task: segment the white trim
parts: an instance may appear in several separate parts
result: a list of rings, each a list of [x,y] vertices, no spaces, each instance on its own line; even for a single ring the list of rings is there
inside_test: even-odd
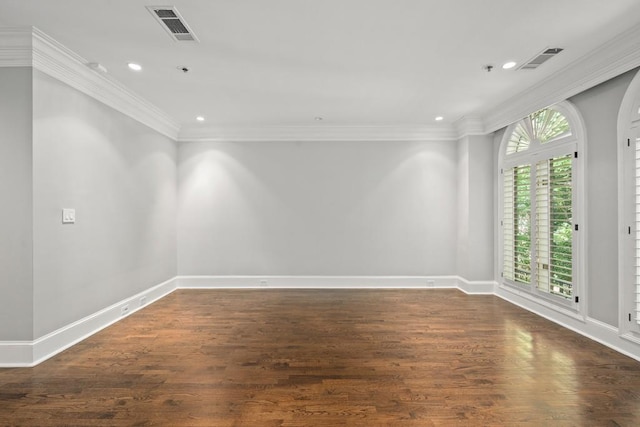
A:
[[[0,28],[0,67],[31,66],[52,76],[144,124],[164,135],[179,141],[409,141],[457,140],[465,136],[486,134],[506,126],[537,110],[566,99],[640,65],[640,23],[570,64],[558,72],[497,105],[484,108],[491,113],[478,117],[464,117],[449,126],[410,125],[406,126],[294,126],[251,128],[222,128],[210,126],[186,125],[181,128],[178,122],[160,109],[110,77],[88,68],[86,60],[35,28]]]
[[[182,289],[280,289],[286,288],[291,289],[416,289],[439,288],[457,288],[459,279],[457,276],[177,276],[177,288]],[[267,284],[261,284],[264,279]]]
[[[463,117],[453,123],[454,127],[456,131],[458,139],[461,139],[468,136],[472,136],[485,135],[489,133],[485,131],[484,124],[481,117]]]
[[[180,125],[173,118],[148,101],[127,88],[109,75],[92,69],[88,67],[88,61],[75,53],[36,28],[0,28],[0,67],[30,66],[72,87],[172,139],[177,140]]]
[[[195,124],[183,126],[178,137],[178,142],[257,142],[280,141],[307,142],[341,141],[341,142],[360,141],[434,141],[457,140],[458,136],[453,127],[449,126],[341,126],[275,126],[253,127],[218,127],[214,125],[200,125]]]
[[[558,72],[510,98],[496,106],[487,106],[484,110],[492,112],[483,116],[484,125],[487,132],[492,132],[519,120],[531,113],[569,98],[634,68],[640,66],[640,24],[638,24],[573,62]]]
[[[176,279],[173,278],[162,283],[123,300],[50,333],[33,341],[5,342],[0,342],[0,367],[32,367],[50,358],[127,316],[171,293],[176,289]],[[130,306],[127,315],[121,315],[121,310],[124,305]],[[144,305],[139,304],[142,297],[147,297]]]
[[[456,276],[178,276],[160,284],[120,301],[33,341],[0,341],[0,367],[32,367],[50,358],[127,316],[173,292],[177,289],[256,289],[264,288],[317,289],[400,289],[457,288],[460,278]],[[123,316],[120,311],[124,305],[129,305],[129,312]],[[140,297],[146,297],[146,303],[141,307]],[[267,280],[267,286],[261,286],[260,280]]]
[[[462,277],[458,277],[458,289],[465,293],[469,295],[491,295],[495,294],[498,282],[494,281],[469,281]]]
[[[495,294],[503,299],[507,299],[515,304],[534,312],[539,313],[535,310],[540,310],[545,313],[557,313],[562,316],[582,321],[586,317],[577,310],[572,309],[568,306],[557,303],[551,298],[542,298],[537,295],[532,293],[527,290],[521,289],[509,284],[502,284],[498,283]],[[547,317],[545,314],[543,317]]]
[[[628,333],[623,333],[619,336],[624,339],[632,342],[635,344],[640,346],[640,338],[638,335],[631,332],[626,332]]]
[[[35,28],[0,28],[0,67],[33,66],[169,137],[181,141],[270,141],[277,140],[324,141],[333,140],[337,141],[400,140],[412,141],[453,140],[469,135],[486,134],[506,126],[537,110],[569,98],[640,65],[640,24],[622,33],[556,73],[499,104],[483,109],[492,112],[479,117],[463,117],[450,126],[385,126],[308,127],[222,128],[192,125],[181,126],[178,122],[155,106],[111,78],[88,68],[86,60]]]
[[[61,81],[170,138],[177,139],[179,124],[170,116],[108,75],[87,67],[88,61],[73,52],[39,30],[33,28],[33,67]]]
[[[618,329],[595,319],[581,316],[577,313],[534,299],[528,293],[521,294],[494,281],[471,281],[459,276],[178,276],[121,301],[69,325],[33,341],[0,341],[0,367],[33,367],[123,318],[120,313],[123,305],[127,304],[131,307],[129,314],[142,308],[139,304],[141,297],[147,296],[146,306],[179,289],[401,289],[457,289],[468,294],[494,295],[506,301],[547,319],[623,354],[640,361],[640,339],[632,336],[620,335]],[[267,280],[267,286],[262,286],[259,280]]]
[[[634,359],[640,361],[639,342],[633,342],[620,335],[618,328],[595,319],[588,317],[583,318],[579,316],[567,315],[567,313],[559,313],[557,309],[546,306],[537,301],[531,300],[511,292],[505,292],[506,287],[499,287],[495,295],[508,302],[542,317],[548,320],[605,346],[618,352]]]
[[[640,71],[638,71],[629,85],[622,100],[618,115],[617,125],[618,193],[618,305],[619,323],[622,335],[636,339],[630,332],[638,331],[638,327],[629,324],[627,315],[630,309],[629,292],[632,292],[628,279],[634,275],[635,266],[628,261],[635,256],[635,232],[634,228],[635,216],[634,212],[635,176],[626,175],[635,169],[635,141],[629,148],[626,144],[626,140],[632,138],[632,125],[633,119],[636,114],[635,108],[640,97]],[[633,232],[631,236],[627,232],[627,226],[632,226]]]

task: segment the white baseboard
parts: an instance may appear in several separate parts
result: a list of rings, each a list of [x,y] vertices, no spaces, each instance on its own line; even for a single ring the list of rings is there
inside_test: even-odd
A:
[[[457,276],[177,276],[177,287],[181,289],[281,289],[285,288],[298,289],[415,289],[438,288],[457,288],[459,279]]]
[[[472,295],[491,295],[495,294],[498,283],[494,281],[469,281],[462,277],[458,277],[458,289],[467,294]]]
[[[32,367],[48,359],[136,311],[169,294],[176,289],[176,277],[123,300],[73,323],[65,326],[33,341],[0,342],[0,367]],[[122,315],[122,309],[125,305],[129,308],[126,314]],[[140,303],[142,297],[146,298],[144,304]]]
[[[470,281],[458,276],[178,276],[130,297],[33,341],[0,341],[0,367],[33,367],[145,306],[154,302],[178,289],[444,289],[457,289],[469,295],[494,295],[635,359],[640,361],[640,344],[621,336],[618,329],[595,319],[582,317],[574,313],[566,313],[504,289],[493,281]],[[122,315],[122,308],[128,304],[129,310],[127,314]],[[146,302],[141,306],[141,297],[146,297]]]
[[[497,286],[495,295],[510,303],[520,307],[570,330],[634,359],[640,361],[640,347],[636,343],[621,336],[618,328],[605,323],[593,318],[581,316],[562,309],[551,307],[545,303],[526,298],[513,292]]]
[[[458,276],[177,276],[177,288],[182,289],[253,289],[272,288],[279,289],[283,288],[304,289],[429,289],[456,288],[468,294],[494,294],[498,282],[492,281],[470,281]]]

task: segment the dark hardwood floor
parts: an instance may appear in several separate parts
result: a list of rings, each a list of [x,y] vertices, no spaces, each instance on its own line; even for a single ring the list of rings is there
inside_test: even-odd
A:
[[[384,426],[525,426],[640,426],[640,363],[492,296],[469,296],[454,290],[180,290],[32,369],[0,369],[0,426]]]

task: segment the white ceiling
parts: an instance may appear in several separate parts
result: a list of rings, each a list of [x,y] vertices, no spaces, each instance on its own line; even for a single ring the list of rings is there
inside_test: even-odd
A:
[[[166,2],[155,0],[0,0],[0,26],[35,26],[91,62],[98,62],[108,69],[109,74],[183,124],[192,127],[198,114],[206,117],[207,125],[233,128],[271,126],[318,126],[317,116],[323,117],[322,126],[399,126],[434,125],[434,116],[444,115],[443,127],[463,117],[480,117],[509,98],[552,75],[619,34],[640,22],[640,0],[444,0],[170,0]],[[148,5],[175,5],[201,43],[175,43],[144,6]],[[501,70],[500,65],[510,59],[522,64],[547,47],[561,47],[566,50],[534,71]],[[135,74],[126,67],[130,60],[142,64],[143,71]],[[496,65],[490,74],[482,70],[484,64]],[[191,71],[185,75],[176,67],[187,66]]]

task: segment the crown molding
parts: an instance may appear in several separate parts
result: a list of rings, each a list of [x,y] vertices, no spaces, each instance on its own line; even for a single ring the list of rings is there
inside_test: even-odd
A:
[[[453,125],[456,131],[457,137],[459,139],[469,136],[485,135],[489,132],[486,132],[483,120],[479,117],[463,117],[456,121],[455,121]]]
[[[223,127],[190,125],[182,126],[170,116],[111,77],[89,68],[86,60],[35,28],[0,28],[0,67],[33,67],[63,82],[172,139],[182,141],[432,141],[453,140],[472,135],[484,135],[504,127],[537,110],[564,100],[634,68],[640,66],[640,23],[565,67],[559,72],[534,85],[496,106],[489,108],[491,112],[480,117],[464,117],[449,126],[282,126],[256,127]]]
[[[182,128],[178,138],[178,142],[257,142],[280,141],[305,142],[324,142],[333,141],[350,142],[397,141],[434,141],[457,140],[458,136],[452,127],[443,126],[439,127],[429,126],[278,126],[252,127],[225,127],[188,125]]]
[[[36,28],[0,28],[0,67],[19,66],[30,66],[74,88],[168,137],[177,140],[180,126],[173,118],[108,75],[89,68],[86,60]]]
[[[179,125],[174,119],[152,104],[109,76],[87,67],[87,61],[64,46],[42,32],[34,28],[33,35],[33,64],[35,68],[59,80],[155,130],[164,135],[175,140],[179,130]]]
[[[486,130],[490,132],[503,128],[538,110],[567,99],[608,80],[635,68],[640,66],[640,23],[617,36],[586,55],[573,62],[558,72],[503,102],[499,105],[488,109],[492,112],[482,117]]]

